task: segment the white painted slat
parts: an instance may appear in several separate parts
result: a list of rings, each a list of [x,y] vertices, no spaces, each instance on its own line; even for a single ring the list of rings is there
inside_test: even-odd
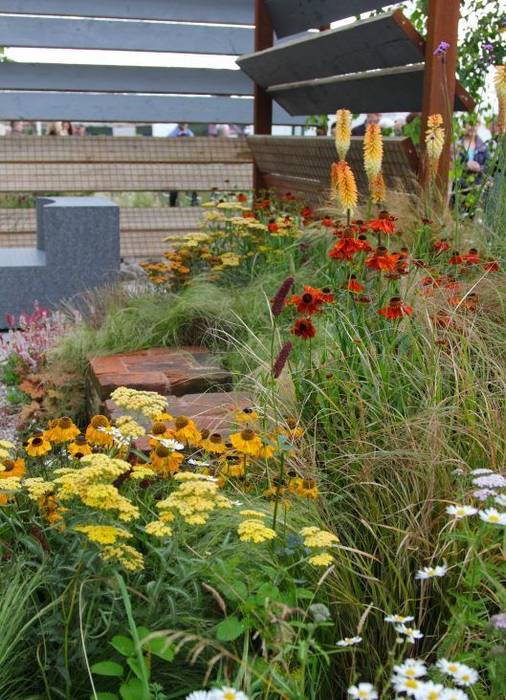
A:
[[[253,51],[253,29],[244,27],[233,27],[209,26],[193,24],[174,24],[159,22],[125,21],[22,16],[23,15],[0,17],[0,46],[11,47],[61,48],[111,50],[204,53],[226,55],[237,55]]]
[[[185,68],[159,68],[141,67],[19,63],[0,63],[0,89],[11,90],[30,90],[71,91],[80,92],[149,93],[172,94],[253,95],[252,81],[240,70]]]
[[[224,123],[251,124],[253,120],[253,100],[248,98],[167,96],[104,94],[87,93],[21,92],[0,92],[0,118],[8,120],[58,120],[106,122],[157,123],[182,121],[204,123]],[[305,125],[305,117],[292,117],[279,106],[274,106],[273,123],[281,125]]]
[[[11,13],[112,18],[185,21],[240,24],[254,24],[254,0],[91,0],[22,0],[0,0],[0,12]]]

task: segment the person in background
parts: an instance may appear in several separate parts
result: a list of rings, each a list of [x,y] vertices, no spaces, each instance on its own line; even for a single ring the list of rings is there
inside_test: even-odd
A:
[[[381,120],[382,114],[380,113],[368,113],[365,122],[357,126],[352,129],[352,136],[361,136],[365,135],[367,126],[370,124],[379,124]]]
[[[73,136],[86,136],[86,128],[83,124],[77,123],[79,124],[74,124],[73,129]]]
[[[489,148],[478,135],[478,125],[468,122],[464,128],[464,134],[457,144],[456,157],[461,169],[461,175],[455,183],[452,199],[453,204],[458,203],[467,214],[472,217],[479,202],[482,191],[481,186],[487,174],[487,166],[490,156]]]
[[[74,135],[74,132],[72,124],[70,121],[63,121],[62,124],[62,135],[70,136]]]
[[[169,138],[178,138],[185,137],[189,138],[194,137],[194,132],[189,127],[188,123],[180,123],[168,134]],[[170,207],[177,207],[179,193],[175,190],[169,192],[169,203]],[[191,193],[191,206],[198,206],[198,197],[195,191]]]
[[[399,137],[403,136],[403,134],[405,123],[403,119],[399,118],[394,121],[393,131],[394,131],[394,136]]]
[[[9,135],[14,136],[16,136],[23,135],[25,123],[22,121],[17,120],[14,120],[10,121],[10,128]]]

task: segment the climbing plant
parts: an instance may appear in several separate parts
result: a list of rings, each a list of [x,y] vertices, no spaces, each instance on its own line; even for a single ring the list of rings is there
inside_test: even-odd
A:
[[[506,16],[504,0],[461,0],[461,17],[458,59],[458,73],[459,79],[472,96],[478,100],[483,97],[488,71],[486,70],[489,65],[503,64],[506,59]],[[406,7],[410,19],[418,30],[424,35],[428,12],[428,0],[415,0]]]

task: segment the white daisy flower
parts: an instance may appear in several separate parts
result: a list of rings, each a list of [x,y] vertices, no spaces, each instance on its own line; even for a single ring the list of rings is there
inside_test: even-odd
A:
[[[377,700],[378,694],[372,684],[366,682],[362,682],[355,686],[351,686],[348,690],[348,695],[355,700]]]
[[[479,516],[481,520],[488,523],[502,526],[506,525],[506,512],[501,512],[494,508],[488,508],[479,512]]]
[[[170,438],[164,438],[160,439],[150,435],[150,437],[157,439],[160,444],[167,449],[175,451],[179,451],[183,450],[185,446],[181,443],[174,439]]]
[[[409,696],[414,697],[417,691],[420,691],[423,686],[424,686],[424,682],[416,678],[407,677],[403,676],[395,677],[395,675],[392,679],[392,683],[395,691],[398,693],[405,693]]]
[[[353,636],[355,637],[347,637],[342,639],[337,642],[337,646],[342,647],[346,647],[353,646],[358,644],[362,641],[362,637],[358,636]]]
[[[207,700],[248,700],[248,697],[242,692],[230,687],[225,686],[220,689],[216,689],[209,691]]]
[[[403,624],[395,626],[395,630],[400,634],[405,636],[410,643],[414,644],[415,640],[423,638],[423,633],[419,630],[414,628],[408,627]]]
[[[469,700],[469,696],[465,692],[460,689],[456,689],[446,688],[443,697],[444,700]]]
[[[476,670],[470,667],[465,664],[460,664],[460,667],[456,674],[453,677],[456,684],[461,686],[468,687],[473,685],[477,682],[479,678],[478,674]]]
[[[501,506],[506,507],[506,494],[499,494],[501,495],[497,495],[494,500],[495,500],[496,503]]]
[[[482,468],[478,468],[471,471],[471,474],[477,476],[489,474],[493,473],[493,470],[489,469]]]
[[[191,693],[191,694],[187,696],[186,700],[208,700],[209,696],[208,692],[206,691],[196,691]]]
[[[423,661],[416,659],[407,658],[402,664],[394,666],[393,671],[395,675],[410,678],[418,678],[427,674],[427,668]]]
[[[447,690],[444,686],[440,684],[436,684],[431,681],[427,681],[429,682],[424,683],[420,689],[416,691],[415,696],[416,700],[444,700],[444,694]]]
[[[436,663],[436,667],[443,673],[452,677],[458,672],[461,665],[459,662],[450,661],[445,658],[440,658]]]
[[[477,513],[478,509],[474,507],[466,505],[451,505],[446,508],[446,513],[450,515],[457,519],[461,519],[465,517],[471,516]]]
[[[424,580],[437,577],[443,577],[447,573],[448,569],[447,565],[439,565],[435,567],[425,567],[417,572],[415,578],[419,580]]]
[[[384,618],[385,622],[389,623],[398,624],[404,624],[408,622],[410,622],[414,620],[414,616],[404,616],[396,614],[391,614],[393,615],[389,615]]]
[[[189,465],[197,467],[202,468],[210,466],[210,463],[206,461],[196,460],[192,458],[192,459],[187,460]]]

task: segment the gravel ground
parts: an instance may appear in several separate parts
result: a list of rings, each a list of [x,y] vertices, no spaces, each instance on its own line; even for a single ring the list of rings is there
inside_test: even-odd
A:
[[[16,432],[17,414],[11,415],[10,412],[10,407],[7,401],[6,394],[7,394],[5,386],[0,383],[0,439],[6,439],[12,441],[14,441],[16,437]]]

